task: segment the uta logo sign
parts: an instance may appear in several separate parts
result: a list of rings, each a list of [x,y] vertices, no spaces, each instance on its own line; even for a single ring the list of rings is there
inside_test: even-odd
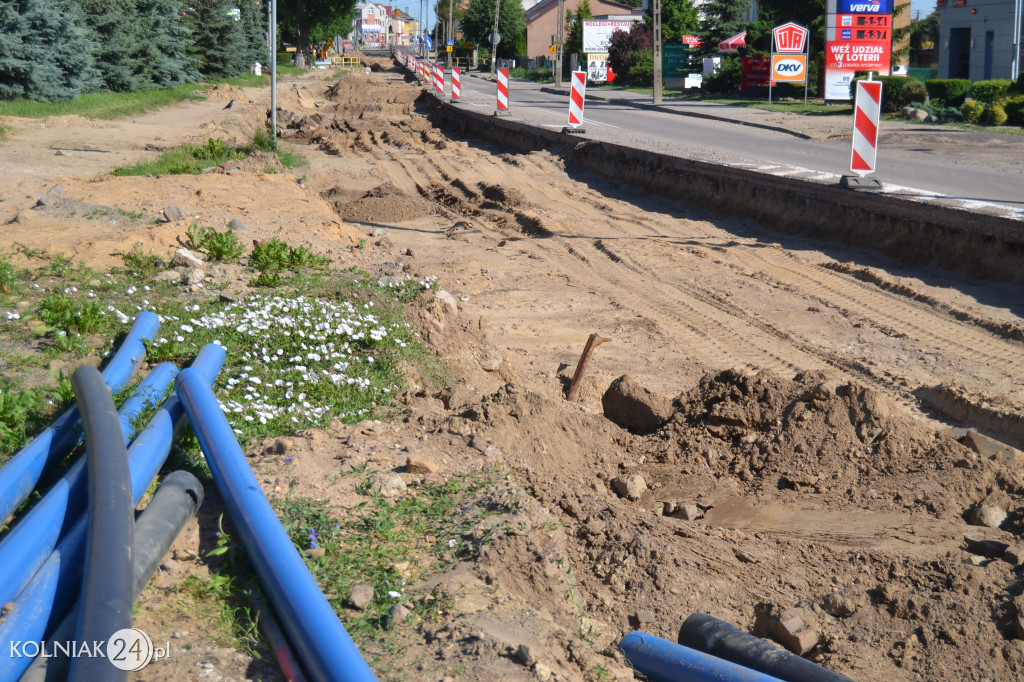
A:
[[[773,36],[776,48],[776,52],[783,53],[800,53],[804,52],[807,38],[809,33],[808,29],[793,22],[789,22],[773,28]]]

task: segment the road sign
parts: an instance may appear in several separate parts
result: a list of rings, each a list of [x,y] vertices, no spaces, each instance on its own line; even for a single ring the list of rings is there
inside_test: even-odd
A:
[[[572,78],[569,112],[569,127],[577,128],[582,124],[585,95],[586,79],[587,75],[585,71],[573,71]]]
[[[446,46],[446,51],[449,53],[453,52],[453,46],[450,44]]]
[[[425,39],[426,46],[428,50],[433,48],[432,47],[432,40],[430,36],[426,36]]]
[[[557,52],[557,45],[551,45],[549,48],[549,53],[554,54],[558,53]]]
[[[488,41],[495,45],[500,44],[501,40],[501,34],[490,33],[488,36]]]
[[[882,92],[882,81],[858,81],[855,103],[855,114],[851,161],[851,170],[862,177],[873,172],[876,166],[876,156]]]
[[[446,45],[448,46],[452,46],[454,45],[454,41],[452,40],[447,40]]]

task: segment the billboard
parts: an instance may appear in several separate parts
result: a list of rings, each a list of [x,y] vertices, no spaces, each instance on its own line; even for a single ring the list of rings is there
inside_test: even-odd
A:
[[[611,35],[616,29],[628,32],[635,22],[634,20],[583,20],[583,53],[608,53]],[[637,16],[636,21],[642,21],[642,17]]]
[[[838,0],[837,14],[877,14],[881,15],[885,14],[892,15],[892,0]]]
[[[874,71],[882,75],[890,74],[892,55],[892,0],[827,0],[825,63],[825,100],[847,101],[851,99],[850,85],[856,71]]]

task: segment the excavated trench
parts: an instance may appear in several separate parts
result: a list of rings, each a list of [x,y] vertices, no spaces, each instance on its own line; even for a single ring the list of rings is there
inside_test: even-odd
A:
[[[747,218],[780,233],[806,236],[870,250],[914,267],[937,267],[976,279],[1020,283],[1024,268],[1024,232],[1020,223],[1012,220],[915,202],[887,195],[866,193],[686,159],[601,141],[581,141],[573,136],[450,105],[428,91],[419,100],[428,109],[431,122],[447,131],[488,140],[520,153],[544,150],[562,157],[568,168],[575,168],[673,200],[685,195],[688,203],[723,215]]]

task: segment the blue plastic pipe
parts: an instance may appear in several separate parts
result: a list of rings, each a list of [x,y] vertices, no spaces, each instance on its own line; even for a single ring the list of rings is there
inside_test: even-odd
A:
[[[205,454],[215,482],[243,545],[303,663],[314,680],[357,682],[377,680],[324,596],[274,512],[251,469],[213,392],[200,375],[188,368],[179,374],[175,382],[177,394],[184,404],[194,431]]]
[[[61,415],[45,430],[7,462],[0,472],[0,525],[6,520],[32,491],[46,467],[73,449],[81,439],[80,419],[77,407],[72,407]],[[114,392],[120,390],[134,374],[146,354],[143,339],[151,340],[161,325],[156,314],[148,311],[139,314],[124,341],[102,372],[105,384]]]
[[[622,638],[619,646],[634,669],[655,682],[784,682],[776,678],[654,636],[646,633],[635,631]]]
[[[13,642],[21,641],[41,641],[60,622],[78,597],[85,545],[88,514],[83,513],[73,524],[40,568],[14,601],[14,609],[0,623],[0,652],[8,652]],[[171,396],[164,403],[129,449],[133,501],[137,504],[164,463],[174,441],[177,429],[184,423],[185,411],[177,396]],[[210,384],[214,381],[225,359],[224,347],[208,343],[197,356],[189,370]],[[32,659],[0,656],[0,682],[17,680],[31,664]]]
[[[61,535],[71,526],[84,510],[86,501],[86,463],[84,457],[75,462],[66,473],[27,514],[23,516],[0,543],[0,604],[8,603],[19,593],[54,548]],[[140,383],[132,397],[125,401],[119,413],[119,420],[127,441],[133,419],[144,410],[160,401],[178,370],[172,363],[163,363],[157,367]],[[149,450],[152,438],[147,438],[143,447]],[[132,452],[139,449],[133,445]]]

